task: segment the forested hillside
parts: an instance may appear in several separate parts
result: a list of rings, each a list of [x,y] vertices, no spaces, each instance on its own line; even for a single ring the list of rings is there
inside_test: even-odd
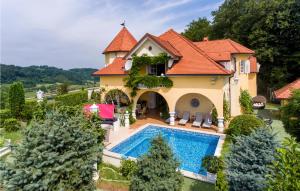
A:
[[[90,75],[97,70],[96,69],[88,68],[80,68],[65,70],[59,68],[46,66],[36,66],[22,67],[18,66],[1,64],[1,83],[11,83],[15,81],[22,81],[26,87],[33,87],[37,84],[41,84],[50,83],[48,84],[57,83],[83,84],[88,81],[93,81],[96,79]]]

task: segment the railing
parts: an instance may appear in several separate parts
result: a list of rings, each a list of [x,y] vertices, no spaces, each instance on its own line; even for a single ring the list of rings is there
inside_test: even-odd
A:
[[[155,88],[159,88],[164,87],[169,88],[173,86],[173,83],[168,77],[164,76],[154,76],[146,75],[148,76],[139,77],[138,82],[137,88],[142,89],[147,89],[151,88],[151,89]]]

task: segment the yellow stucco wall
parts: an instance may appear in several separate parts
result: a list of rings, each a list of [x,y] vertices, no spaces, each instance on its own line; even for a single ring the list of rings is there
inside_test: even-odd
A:
[[[253,97],[257,96],[257,74],[255,73],[250,73],[248,76],[248,86],[250,95]]]
[[[138,91],[137,95],[134,99],[134,106],[139,98],[142,94],[148,91],[152,91],[156,92],[160,94],[164,97],[168,104],[170,111],[175,111],[176,104],[179,99],[183,96],[190,93],[198,94],[202,95],[201,98],[202,101],[205,102],[205,96],[207,99],[206,101],[211,100],[203,105],[203,108],[199,108],[199,111],[203,111],[208,108],[209,102],[213,103],[217,110],[220,117],[224,116],[223,115],[223,95],[224,77],[219,77],[213,85],[211,81],[212,77],[210,76],[180,76],[176,77],[169,77],[173,82],[173,88],[165,88],[143,89]],[[125,92],[129,97],[130,93],[130,89],[124,87],[123,76],[102,76],[100,82],[100,86],[105,88],[106,92],[112,89],[116,88],[120,89]],[[194,110],[191,107],[190,110]]]

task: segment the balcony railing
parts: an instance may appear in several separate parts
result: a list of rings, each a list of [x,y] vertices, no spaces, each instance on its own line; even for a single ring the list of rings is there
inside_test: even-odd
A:
[[[164,76],[153,76],[147,75],[138,78],[138,86],[136,86],[140,89],[154,89],[164,87],[169,88],[173,86],[173,83],[168,77]]]

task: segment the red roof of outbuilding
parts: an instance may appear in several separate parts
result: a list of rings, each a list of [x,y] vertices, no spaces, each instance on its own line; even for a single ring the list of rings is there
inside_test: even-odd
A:
[[[275,91],[274,90],[275,98],[278,99],[289,99],[291,95],[291,92],[296,89],[300,89],[300,78],[298,78],[298,79],[289,84],[288,84],[285,86]]]
[[[126,27],[123,27],[121,30],[115,37],[111,42],[105,49],[103,52],[103,53],[112,52],[119,52],[117,51],[127,52],[131,50],[132,48],[137,42],[135,38],[133,36],[127,29]]]
[[[223,40],[209,40],[197,42],[194,42],[197,46],[198,47],[206,53],[212,58],[216,61],[226,61],[231,60],[231,54],[239,53],[239,54],[243,53],[248,54],[254,54],[254,51],[249,49],[242,45],[229,39],[225,39]]]
[[[124,66],[126,61],[125,59],[118,57],[120,58],[115,58],[112,63],[104,67],[97,71],[92,74],[93,76],[110,75],[124,75],[126,74],[124,70]]]

